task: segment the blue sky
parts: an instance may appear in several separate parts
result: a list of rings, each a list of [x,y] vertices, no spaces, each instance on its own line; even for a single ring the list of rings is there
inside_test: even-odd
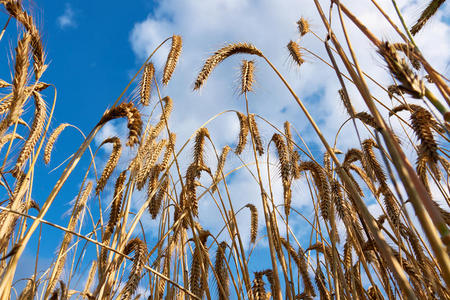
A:
[[[177,145],[182,144],[195,130],[212,116],[227,109],[244,110],[244,102],[237,92],[240,57],[234,57],[216,69],[200,93],[192,92],[192,85],[204,59],[211,53],[228,42],[247,41],[253,43],[263,51],[285,75],[299,96],[307,102],[311,112],[328,138],[333,139],[338,127],[346,118],[344,109],[338,99],[338,84],[333,73],[311,55],[305,54],[306,62],[299,71],[290,61],[285,46],[290,39],[298,40],[295,22],[303,15],[310,21],[312,29],[324,37],[323,27],[312,5],[305,5],[305,1],[286,0],[280,1],[263,0],[195,1],[182,0],[152,1],[136,0],[125,3],[121,1],[64,1],[36,0],[30,3],[25,2],[37,20],[41,30],[50,66],[42,79],[57,86],[58,97],[52,128],[64,121],[78,126],[87,134],[97,122],[104,110],[112,104],[149,53],[165,38],[174,34],[180,34],[184,40],[182,56],[169,87],[162,89],[163,96],[170,95],[174,100],[174,110],[171,121],[172,128],[178,133]],[[297,107],[279,81],[262,61],[256,60],[256,93],[249,95],[250,110],[268,118],[281,128],[283,122],[288,119],[310,144],[315,155],[319,155],[322,148]],[[449,15],[450,7],[447,3],[438,16],[417,38],[420,48],[437,69],[448,76],[450,57],[450,28],[443,18]],[[33,196],[42,204],[63,169],[49,171],[76,150],[82,139],[76,131],[70,128],[65,131],[57,142],[50,167],[39,164],[37,178],[46,178],[35,186]],[[61,225],[68,223],[64,214],[70,207],[69,203],[75,196],[89,158],[85,154],[85,159],[73,174],[45,218]],[[218,149],[227,144],[236,144],[238,129],[235,114],[228,113],[211,122],[208,127]],[[350,34],[358,48],[363,67],[369,69],[372,75],[382,82],[390,82],[382,61],[354,29],[350,27]],[[369,27],[381,38],[395,38],[391,30],[379,24],[379,19],[367,4],[349,0],[353,9],[360,12]],[[257,195],[257,187],[243,171],[233,176],[231,184],[233,198],[242,205],[252,199],[243,199],[242,195]],[[50,259],[62,236],[61,232],[50,229],[42,246],[43,259]],[[419,1],[398,1],[410,25],[424,6]],[[294,187],[294,207],[311,211],[310,200],[300,196],[307,192],[305,183],[299,182]],[[338,140],[338,148],[345,150],[355,145],[355,138],[351,126],[347,126]],[[299,40],[302,45],[326,58],[322,43],[308,35]],[[113,133],[124,135],[124,122],[116,122],[100,133],[95,145]],[[217,216],[209,213],[210,207],[202,202],[199,210],[205,227],[213,227]],[[13,30],[9,30],[0,43],[0,50],[9,54],[16,38]],[[154,58],[157,74],[161,74],[168,49],[164,48]],[[261,130],[265,143],[270,140],[274,129],[262,124]],[[3,63],[0,67],[0,77],[9,80],[9,67]],[[393,16],[391,0],[384,0],[379,3]],[[353,91],[356,110],[364,110],[364,105]],[[100,169],[109,152],[102,150],[98,161]],[[231,158],[228,170],[239,164],[239,160]],[[0,25],[6,21],[6,15],[0,12]],[[27,255],[33,255],[36,243],[33,243]],[[243,217],[240,221],[245,228],[249,219]],[[384,93],[376,90],[375,95],[386,98]],[[184,157],[183,168],[187,165],[188,153]],[[215,165],[214,157],[210,154],[207,158]],[[250,152],[244,152],[244,158],[250,158]],[[97,199],[90,204],[94,211]],[[146,218],[147,226],[155,226]],[[16,25],[12,22],[9,29],[14,29]],[[439,40],[439,48],[432,44]],[[136,208],[142,199],[137,199]],[[29,261],[29,256],[22,261]]]

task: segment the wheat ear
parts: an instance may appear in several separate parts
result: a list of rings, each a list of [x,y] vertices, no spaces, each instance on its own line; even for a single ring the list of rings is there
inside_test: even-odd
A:
[[[145,264],[145,260],[147,256],[147,249],[146,245],[143,241],[138,238],[134,238],[127,243],[124,249],[124,254],[128,255],[134,251],[135,253],[133,260],[133,264],[127,281],[123,289],[123,293],[121,299],[126,300],[130,299],[135,292],[138,286],[141,277],[141,273],[143,268]]]
[[[42,39],[40,35],[39,31],[36,26],[31,15],[24,11],[21,5],[21,1],[9,1],[5,6],[9,14],[12,16],[23,25],[31,36],[31,42],[34,64],[33,64],[35,76],[37,82],[47,67],[45,64],[45,55],[42,43]]]
[[[39,93],[35,92],[34,91],[33,95],[35,99],[35,115],[30,131],[29,135],[20,153],[15,166],[13,173],[17,175],[19,171],[21,171],[26,161],[30,156],[33,151],[35,146],[39,139],[41,135],[43,130],[46,117],[46,107],[45,102],[42,98]]]
[[[298,255],[295,250],[289,243],[286,239],[282,238],[281,237],[281,242],[282,244],[288,252],[289,254],[293,259],[297,266],[302,277],[304,283],[305,293],[309,295],[310,296],[316,296],[312,282],[307,269],[307,265],[306,261],[304,257],[304,253],[303,249],[299,246]]]
[[[177,63],[181,54],[182,46],[182,40],[181,36],[177,35],[173,35],[172,38],[172,43],[170,51],[168,55],[163,75],[163,79],[162,81],[164,85],[167,85],[170,80],[175,69]]]
[[[261,51],[251,44],[245,43],[236,43],[234,44],[230,44],[218,50],[211,56],[207,59],[194,84],[194,90],[200,89],[206,81],[215,67],[227,58],[235,54],[249,54],[256,55],[262,57],[263,55]]]
[[[203,127],[197,131],[197,132],[194,143],[194,163],[198,166],[203,166],[205,165],[204,158],[204,154],[205,138],[209,138],[209,132],[207,128]]]
[[[221,154],[218,161],[216,171],[213,180],[213,187],[211,188],[211,192],[213,192],[217,190],[217,185],[222,178],[222,174],[226,159],[226,158],[228,154],[231,149],[227,144],[222,150]]]
[[[272,138],[275,144],[278,154],[280,165],[280,171],[283,185],[284,195],[284,207],[286,216],[288,216],[290,212],[291,200],[291,191],[290,184],[291,186],[290,171],[290,164],[288,152],[282,136],[278,134],[274,134]]]
[[[249,130],[249,127],[248,123],[247,118],[244,114],[240,112],[236,112],[237,115],[239,120],[240,127],[239,136],[239,140],[237,145],[235,151],[236,154],[240,155],[244,149],[247,142],[247,138]]]
[[[413,72],[404,59],[399,57],[396,49],[390,43],[386,42],[380,44],[378,51],[383,57],[387,63],[388,67],[390,71],[401,84],[398,88],[401,88],[403,92],[407,93],[413,97],[418,99],[422,98],[425,94],[425,86],[423,81],[419,79],[418,75]]]
[[[168,176],[165,176],[161,184],[160,185],[158,192],[153,196],[149,204],[149,211],[152,217],[152,219],[155,219],[159,212],[161,207],[162,201],[164,197],[168,192],[169,185],[169,181]]]
[[[154,66],[152,62],[150,62],[145,65],[140,84],[140,101],[144,106],[148,105],[150,101],[151,91],[151,87],[154,76],[155,70]]]
[[[99,122],[97,126],[99,126],[111,120],[119,118],[126,117],[128,122],[127,125],[129,132],[127,145],[131,147],[139,143],[139,139],[142,131],[142,124],[141,116],[138,109],[134,105],[133,103],[122,103],[107,111],[103,116]]]
[[[262,142],[261,136],[255,119],[255,114],[249,114],[248,119],[251,132],[254,138],[255,145],[256,151],[257,151],[259,156],[262,156],[264,153],[264,148]]]
[[[44,151],[44,161],[47,165],[50,162],[52,150],[57,139],[61,133],[69,124],[67,123],[62,123],[53,131],[48,140]]]
[[[255,300],[266,300],[266,296],[265,285],[263,278],[264,272],[254,272],[254,278],[252,288],[252,293]]]
[[[416,24],[413,25],[410,30],[413,35],[417,34],[431,17],[436,13],[438,9],[445,1],[446,0],[432,0],[425,9],[417,21]]]
[[[25,85],[27,80],[29,63],[29,46],[31,37],[28,33],[24,33],[22,39],[18,41],[18,44],[16,48],[16,59],[14,68],[13,91],[13,96],[9,106],[9,113],[7,117],[3,119],[0,125],[0,136],[2,136],[10,125],[15,123],[19,118],[22,112],[22,108],[27,98],[27,94],[25,92]]]
[[[294,149],[294,144],[291,131],[291,125],[287,120],[284,124],[284,129],[286,141],[287,151],[288,151],[290,168],[291,176],[295,179],[299,179],[300,177],[300,173],[298,169],[299,154]]]
[[[330,189],[326,174],[324,170],[316,163],[311,161],[303,161],[299,166],[299,171],[310,170],[313,177],[315,183],[318,189],[320,200],[320,208],[322,216],[325,220],[329,220],[329,210],[331,206],[330,203]]]
[[[106,139],[101,143],[100,147],[105,144],[110,143],[114,144],[113,145],[113,149],[107,162],[100,178],[97,183],[96,192],[96,194],[99,194],[104,188],[109,178],[113,172],[119,160],[121,154],[122,148],[120,140],[118,137],[112,137]]]
[[[299,21],[297,21],[298,30],[301,36],[304,36],[306,34],[310,31],[310,27],[308,21],[302,17],[301,17]]]
[[[229,276],[227,268],[225,264],[226,257],[225,256],[225,252],[228,244],[224,241],[219,244],[216,252],[214,269],[218,277],[217,280],[218,284],[220,282],[221,288],[218,286],[219,300],[225,300],[229,299],[230,294],[229,289]]]
[[[82,295],[86,295],[86,296],[90,294],[90,289],[94,279],[97,268],[97,261],[93,261],[91,265],[85,285]]]
[[[295,63],[299,66],[301,66],[304,62],[304,58],[303,60],[299,45],[295,42],[291,40],[288,44],[287,47],[289,51],[289,54]]]
[[[323,299],[331,299],[331,296],[326,286],[325,282],[325,278],[324,274],[323,274],[320,266],[318,266],[316,270],[315,277],[315,281],[320,294],[320,298]]]
[[[120,174],[116,180],[112,203],[111,206],[109,218],[104,234],[103,239],[104,242],[108,240],[112,233],[119,220],[119,217],[121,208],[122,198],[124,190],[124,185],[126,178],[126,169],[120,173]]]
[[[163,158],[161,163],[161,167],[164,171],[169,165],[171,156],[173,154],[176,141],[176,134],[174,133],[170,133],[170,134],[166,147]]]
[[[65,262],[67,257],[67,249],[71,241],[72,237],[72,233],[66,232],[62,241],[58,255],[51,275],[49,281],[47,288],[46,297],[48,297],[48,294],[54,289],[56,284],[58,281],[64,267]],[[77,201],[78,203],[74,206],[69,223],[67,227],[68,231],[72,231],[74,230],[79,218],[82,211],[85,206],[92,189],[93,184],[90,180],[86,186],[81,195]]]
[[[242,60],[241,69],[241,94],[243,94],[248,92],[253,91],[253,87],[252,87],[254,79],[254,61]]]
[[[251,213],[251,217],[250,238],[251,243],[255,243],[256,241],[258,230],[258,213],[257,209],[255,205],[248,203],[250,204],[248,204],[244,206],[249,208]]]

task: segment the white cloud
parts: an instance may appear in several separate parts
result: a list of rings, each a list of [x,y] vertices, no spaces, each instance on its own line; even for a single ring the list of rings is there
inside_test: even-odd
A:
[[[63,29],[69,28],[73,28],[77,26],[77,24],[75,20],[75,13],[72,7],[69,3],[66,3],[65,5],[65,9],[62,15],[59,16],[57,20],[58,25]]]
[[[295,22],[302,16],[309,20],[312,30],[321,37],[325,37],[324,28],[312,1],[308,2],[295,0],[274,1],[268,0],[225,1],[213,0],[205,1],[170,0],[161,2],[146,19],[136,23],[130,35],[130,43],[140,63],[166,38],[174,34],[183,35],[183,53],[168,88],[162,89],[162,96],[169,95],[174,99],[174,108],[170,123],[171,128],[177,133],[177,145],[182,145],[192,133],[214,115],[227,110],[245,111],[245,101],[237,92],[240,60],[249,57],[241,55],[229,58],[216,68],[200,92],[192,92],[193,82],[205,59],[215,51],[227,43],[250,42],[263,51],[285,77],[299,97],[303,100],[327,139],[332,143],[339,128],[347,117],[338,95],[339,84],[333,70],[312,55],[305,52],[306,63],[299,69],[290,62],[286,45],[291,40],[299,41],[301,45],[329,62],[323,43],[309,33],[300,39]],[[255,93],[248,94],[250,111],[262,116],[281,129],[284,120],[289,120],[304,139],[317,160],[322,162],[323,147],[301,111],[279,79],[262,59],[250,57],[256,61],[256,80]],[[450,59],[450,26],[442,21],[443,12],[441,12],[417,35],[416,40],[423,54],[438,71],[447,72]],[[392,83],[384,63],[373,47],[346,18],[346,24],[353,47],[363,70],[385,86]],[[394,41],[400,40],[370,3],[353,0],[348,0],[345,5],[353,10],[377,37]],[[231,146],[237,142],[238,127],[236,115],[232,112],[219,116],[207,125],[217,150],[227,144]],[[243,168],[229,183],[233,203],[239,208],[249,202],[260,204],[259,188]],[[304,180],[295,184],[293,206],[297,208],[308,208],[311,214],[312,205],[307,184]],[[348,122],[338,136],[337,147],[344,151],[358,145],[352,123]],[[398,1],[408,24],[413,24],[421,8],[418,1]],[[206,213],[215,209],[209,198],[200,200],[200,215],[204,215],[205,224],[213,226],[219,216]],[[365,104],[350,83],[346,82],[351,94],[351,98],[357,111],[367,110]],[[158,51],[153,59],[157,70],[162,71],[169,47],[167,45]],[[388,106],[392,106],[387,94],[367,79],[374,96]],[[265,144],[270,141],[274,129],[263,121],[258,120]],[[390,0],[377,1],[398,25],[397,18]],[[230,154],[229,171],[240,164],[237,158]],[[248,212],[242,214],[243,228],[248,227]],[[189,162],[189,155],[182,156],[183,171]],[[272,166],[272,181],[279,177],[276,168]],[[368,132],[358,125],[363,138],[368,137]],[[214,155],[209,153],[209,162],[213,167],[215,163]],[[338,16],[335,10],[333,22],[338,29]],[[245,156],[246,162],[253,161],[249,151]],[[277,190],[275,194],[279,201],[283,191]],[[323,9],[328,9],[329,4],[322,1]],[[337,32],[338,39],[344,41],[342,34]],[[395,128],[401,130],[399,124],[394,123]],[[281,187],[279,181],[273,186]],[[261,205],[258,206],[262,218]],[[267,184],[267,175],[263,179]],[[447,11],[448,4],[442,11]]]

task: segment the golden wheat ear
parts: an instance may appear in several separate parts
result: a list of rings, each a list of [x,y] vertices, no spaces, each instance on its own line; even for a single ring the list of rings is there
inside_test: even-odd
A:
[[[417,34],[431,17],[436,13],[439,8],[445,1],[446,0],[432,0],[425,9],[417,21],[416,24],[413,25],[410,30],[413,35]]]
[[[224,300],[229,299],[230,294],[229,287],[229,276],[225,261],[226,261],[225,251],[228,246],[226,242],[224,241],[219,244],[216,252],[214,270],[217,275],[217,279],[219,296],[219,300]]]
[[[29,135],[21,151],[17,160],[16,165],[13,171],[13,174],[17,175],[22,169],[28,159],[33,151],[35,146],[42,134],[44,128],[45,120],[47,115],[46,104],[40,94],[36,92],[32,92],[35,99],[35,115],[30,131]]]
[[[298,254],[295,250],[289,243],[286,239],[282,238],[281,237],[281,242],[282,244],[289,253],[290,255],[293,259],[296,264],[300,274],[301,274],[304,284],[304,288],[305,292],[307,295],[315,297],[316,295],[307,267],[307,263],[304,257],[305,253],[301,247],[299,246]]]
[[[241,94],[247,93],[248,92],[253,91],[254,73],[254,61],[242,60],[241,69]]]
[[[167,85],[170,80],[175,69],[177,63],[181,54],[182,46],[182,40],[181,36],[177,35],[173,35],[171,48],[169,53],[168,56],[165,67],[162,81],[164,85]]]
[[[246,208],[247,206],[250,210],[251,214],[251,222],[250,239],[251,243],[255,243],[256,241],[258,230],[258,213],[257,209],[255,205],[248,203],[250,204],[245,205]]]
[[[109,178],[117,165],[118,162],[121,154],[122,148],[120,140],[118,137],[112,137],[103,141],[100,147],[105,144],[110,143],[114,144],[113,145],[113,149],[100,178],[97,183],[96,192],[96,194],[99,194],[104,188]]]
[[[310,31],[310,27],[308,21],[302,17],[301,17],[299,21],[297,21],[298,30],[301,36],[304,36],[306,34]]]
[[[57,259],[54,266],[50,277],[48,286],[46,292],[46,297],[48,297],[49,293],[53,291],[62,273],[65,263],[67,259],[67,251],[69,246],[72,239],[72,231],[74,231],[75,227],[84,208],[91,193],[93,185],[92,181],[89,181],[85,188],[79,197],[78,202],[74,207],[67,228],[68,230],[65,234],[58,253]]]
[[[319,193],[320,203],[320,208],[322,216],[325,220],[329,220],[329,212],[331,205],[330,192],[330,188],[327,177],[326,173],[321,166],[316,163],[312,161],[303,161],[299,166],[299,170],[300,172],[308,170],[311,171],[312,176],[317,187]]]
[[[399,56],[396,48],[392,44],[388,42],[384,42],[379,45],[378,51],[380,55],[384,58],[390,71],[394,76],[401,84],[399,87],[403,92],[408,93],[411,97],[419,99],[425,96],[425,85],[423,80],[419,79],[418,75],[414,73],[404,59]]]
[[[50,136],[47,142],[44,152],[44,160],[45,164],[48,164],[50,162],[51,156],[52,151],[55,143],[57,139],[62,132],[69,124],[67,123],[62,123],[56,128]]]
[[[244,114],[240,112],[236,112],[237,115],[239,120],[240,127],[239,136],[239,140],[237,145],[235,151],[236,154],[240,155],[244,149],[247,142],[247,139],[249,131],[249,125],[247,118]]]
[[[140,84],[140,102],[145,106],[149,105],[151,93],[151,86],[154,76],[155,70],[154,66],[152,62],[150,62],[145,65]]]
[[[112,108],[105,113],[97,125],[98,126],[102,125],[111,120],[119,118],[126,117],[128,122],[127,125],[129,132],[127,145],[131,147],[135,145],[140,143],[140,138],[143,124],[139,110],[135,107],[133,103],[126,103],[124,102]]]
[[[227,58],[235,54],[247,54],[256,55],[262,57],[263,55],[261,51],[251,44],[247,43],[237,43],[235,44],[230,44],[218,50],[211,56],[207,59],[194,84],[194,90],[200,89],[206,81],[215,67]]]
[[[226,159],[228,154],[231,149],[227,144],[222,150],[221,154],[218,161],[216,171],[213,180],[213,187],[211,188],[211,192],[213,192],[217,190],[217,185],[222,178],[222,174]]]
[[[286,216],[290,215],[291,199],[291,180],[290,173],[291,175],[290,167],[290,163],[288,150],[284,142],[284,140],[280,134],[274,134],[272,138],[275,144],[278,154],[280,165],[280,171],[283,185],[284,195],[284,207]]]
[[[299,66],[301,66],[304,62],[304,58],[303,60],[299,45],[295,42],[294,41],[290,41],[287,46],[290,55],[294,62]]]
[[[261,136],[255,119],[255,114],[249,114],[248,119],[250,130],[253,136],[255,144],[256,151],[257,151],[259,156],[262,156],[264,153],[264,149]]]
[[[254,299],[266,299],[267,295],[266,296],[265,283],[263,279],[264,272],[254,272],[254,278],[252,288],[252,292]]]
[[[147,255],[147,246],[143,241],[138,238],[134,238],[128,242],[124,249],[124,254],[128,255],[132,252],[136,252],[133,259],[133,264],[127,281],[122,291],[123,292],[121,300],[126,300],[131,299],[131,297],[136,291],[138,287],[139,282],[141,278],[142,269],[143,269]]]

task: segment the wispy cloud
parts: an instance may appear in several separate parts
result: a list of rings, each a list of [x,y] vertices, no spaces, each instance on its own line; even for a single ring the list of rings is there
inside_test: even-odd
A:
[[[77,25],[75,18],[75,13],[72,7],[69,3],[65,3],[65,9],[62,15],[59,16],[57,20],[58,25],[63,29],[76,27]]]

